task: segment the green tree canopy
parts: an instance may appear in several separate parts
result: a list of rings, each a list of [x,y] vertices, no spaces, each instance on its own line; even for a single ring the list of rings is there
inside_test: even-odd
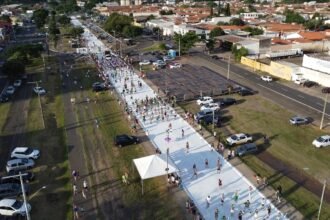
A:
[[[210,38],[213,38],[219,36],[225,35],[225,33],[222,28],[218,27],[217,27],[210,31],[210,35],[209,33]]]
[[[17,79],[17,76],[25,73],[25,65],[21,62],[18,60],[8,60],[3,64],[2,68],[2,72],[8,76],[9,78],[13,79]]]
[[[245,24],[243,20],[239,18],[233,18],[230,20],[230,24],[232,25],[243,26]]]
[[[232,48],[232,53],[234,54],[235,60],[235,61],[239,62],[240,61],[242,56],[247,56],[248,54],[248,50],[245,48],[244,47],[240,47],[240,49],[237,49],[237,47],[235,44]]]
[[[36,25],[39,29],[43,27],[46,23],[48,16],[49,13],[48,10],[41,8],[43,9],[38,9],[33,12],[32,18],[34,21]]]
[[[252,33],[250,34],[252,35],[261,35],[265,32],[263,30],[259,28],[247,27],[242,30]]]
[[[286,10],[284,14],[286,17],[285,22],[288,23],[295,23],[302,24],[306,21],[305,20],[298,12],[295,12],[291,10]]]
[[[210,52],[211,51],[213,50],[215,45],[215,41],[213,39],[209,39],[208,41],[207,39],[206,46]]]
[[[142,34],[143,30],[143,28],[136,26],[125,26],[123,30],[123,33],[122,34],[126,37],[132,38],[138,36]]]
[[[84,33],[84,29],[81,27],[70,27],[68,33],[70,35],[74,38],[80,38],[83,33]]]
[[[71,21],[71,18],[65,15],[60,15],[62,16],[59,16],[57,20],[58,22],[59,23],[63,25],[69,25]]]
[[[225,16],[230,16],[231,14],[230,10],[230,6],[229,3],[227,3],[225,8],[224,11]]]
[[[121,15],[117,13],[112,13],[108,18],[105,23],[104,25],[104,29],[108,32],[113,32],[122,33],[125,26],[130,26],[132,22],[133,21],[131,17],[125,15]]]
[[[43,51],[43,46],[39,44],[26,44],[24,45],[20,45],[8,48],[6,51],[5,56],[7,59],[8,60],[18,60],[22,62],[27,63],[30,58],[36,58],[41,56],[41,52]]]
[[[181,54],[187,53],[195,44],[195,43],[199,41],[199,37],[197,36],[195,32],[189,32],[184,35],[179,34],[175,33],[174,36],[174,40],[177,47],[177,48],[181,48],[180,49]]]

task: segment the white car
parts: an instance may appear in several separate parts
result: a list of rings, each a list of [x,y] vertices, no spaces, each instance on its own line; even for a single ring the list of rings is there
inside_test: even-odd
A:
[[[43,89],[43,88],[38,86],[39,87],[34,87],[33,90],[36,94],[41,95],[47,94],[46,93],[45,89]]]
[[[307,79],[303,78],[298,78],[294,80],[294,83],[298,84],[299,85],[300,85],[307,81]]]
[[[210,104],[206,104],[202,106],[201,106],[200,110],[202,111],[206,111],[204,110],[209,109],[213,111],[218,111],[220,108],[219,104],[215,103],[208,103]]]
[[[176,58],[169,56],[164,56],[163,59],[166,63],[168,61],[172,61]]]
[[[16,216],[20,215],[21,216],[25,216],[26,214],[26,209],[24,203],[24,202],[13,199],[3,199],[1,200],[0,201],[0,215],[7,216]],[[31,205],[27,203],[26,205],[27,207],[27,211],[30,212],[31,210]]]
[[[158,61],[153,62],[153,66],[159,67],[164,66],[167,64],[165,62],[161,60],[156,60]]]
[[[323,136],[322,136],[314,140],[312,143],[315,147],[319,148],[326,147],[330,145],[330,135],[325,135]]]
[[[28,147],[17,147],[12,151],[11,156],[11,158],[19,158],[34,159],[38,159],[40,155],[40,151],[37,149],[32,148]]]
[[[169,65],[170,70],[171,69],[180,68],[182,67],[182,64],[178,63],[173,63]]]
[[[139,63],[140,66],[145,65],[150,65],[150,61],[148,60],[144,60],[140,62]]]
[[[211,97],[205,96],[203,97],[201,97],[201,98],[197,100],[197,104],[199,105],[203,105],[213,103],[213,99]]]
[[[13,83],[14,87],[20,87],[22,83],[22,80],[15,80],[14,85]]]
[[[6,93],[10,95],[14,94],[15,90],[15,87],[13,86],[8,86],[6,89]]]
[[[252,136],[247,134],[241,133],[240,134],[236,134],[232,135],[226,139],[227,143],[231,146],[237,144],[243,144],[248,142],[252,142],[253,140]]]
[[[268,82],[272,82],[273,80],[274,79],[270,76],[264,75],[265,76],[261,76],[261,79],[264,81]]]
[[[7,160],[6,170],[7,172],[14,171],[23,170],[32,169],[30,168],[34,167],[35,163],[32,159],[13,159],[8,161]]]

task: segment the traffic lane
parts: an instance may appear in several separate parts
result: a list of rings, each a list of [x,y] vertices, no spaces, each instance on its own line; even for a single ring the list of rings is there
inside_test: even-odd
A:
[[[312,96],[293,89],[282,84],[275,82],[268,83],[261,80],[259,76],[235,65],[230,65],[230,74],[234,73],[240,76],[253,82],[257,87],[269,90],[289,99],[306,107],[310,108],[319,113],[322,113],[323,110],[324,100],[317,97]],[[219,65],[224,69],[228,68],[228,63],[221,60],[214,60],[211,58],[206,58],[209,60]],[[327,106],[326,111],[326,116],[330,117],[330,110]]]

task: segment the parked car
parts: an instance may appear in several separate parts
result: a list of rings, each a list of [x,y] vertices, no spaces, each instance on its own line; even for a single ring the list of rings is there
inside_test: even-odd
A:
[[[9,94],[5,93],[3,93],[0,97],[0,102],[3,103],[8,102],[10,100],[11,96]]]
[[[243,156],[247,154],[254,153],[258,151],[258,149],[255,143],[249,143],[242,145],[237,148],[236,151],[236,155],[239,156]]]
[[[0,200],[0,215],[7,216],[16,216],[21,215],[19,216],[24,216],[26,215],[26,211],[30,212],[31,210],[31,206],[30,204],[26,204],[27,210],[26,210],[24,202],[18,200],[12,199],[4,199]]]
[[[7,198],[11,198],[16,197],[22,194],[22,188],[20,184],[18,183],[2,183],[4,184],[0,184],[0,199]],[[24,187],[25,193],[28,193],[29,190],[28,185],[24,184]]]
[[[92,87],[94,92],[96,92],[103,91],[108,89],[106,85],[104,84],[106,83],[96,82],[94,83],[93,83]]]
[[[213,99],[212,98],[208,96],[203,96],[205,97],[201,97],[201,98],[197,100],[197,104],[199,105],[203,105],[211,103],[213,103]]]
[[[249,89],[245,88],[243,88],[243,87],[239,89],[238,92],[239,95],[244,96],[253,95],[254,93],[255,92]]]
[[[20,87],[22,83],[22,80],[18,79],[20,80],[15,80],[14,85],[13,83],[14,87]]]
[[[171,69],[181,68],[182,66],[182,64],[178,63],[174,62],[176,63],[171,63],[169,66],[170,70]]]
[[[309,120],[308,119],[307,117],[295,116],[291,118],[290,119],[289,121],[291,125],[298,125],[307,124]]]
[[[232,98],[223,98],[225,99],[221,99],[219,103],[221,107],[223,106],[227,106],[232,105],[237,103],[236,99]]]
[[[35,176],[33,172],[26,172],[17,171],[14,170],[9,172],[8,171],[7,175],[10,176],[18,175],[19,173],[20,172],[22,173],[22,179],[24,183],[28,183],[34,180]],[[20,183],[20,178],[21,177],[18,176],[14,177],[3,179],[0,176],[0,183]]]
[[[265,75],[261,76],[261,79],[266,82],[272,82],[273,80],[274,79],[270,76]]]
[[[173,61],[175,58],[171,56],[164,56],[163,59],[165,62],[169,61]]]
[[[166,63],[165,62],[161,60],[156,60],[158,61],[153,62],[153,66],[157,67],[161,67],[166,66]]]
[[[38,159],[40,155],[40,151],[37,149],[36,149],[29,147],[15,147],[11,154],[11,158],[21,158],[34,159]]]
[[[319,148],[326,147],[330,145],[330,135],[325,135],[323,136],[322,136],[314,140],[312,143],[315,147]]]
[[[243,144],[248,142],[252,142],[253,140],[252,136],[248,134],[240,133],[241,134],[236,134],[232,135],[226,139],[226,140],[228,144],[228,145],[233,146],[231,145]]]
[[[203,105],[202,105],[200,109],[202,111],[207,110],[216,111],[220,110],[220,108],[219,104],[215,103],[211,103]]]
[[[220,116],[216,115],[215,115],[213,119],[213,115],[205,115],[205,116],[199,119],[198,123],[202,123],[202,122],[206,124],[207,125],[212,124],[212,120],[214,124],[218,126],[216,127],[220,127],[221,125],[221,120]]]
[[[41,95],[42,95],[46,94],[46,90],[39,86],[35,87],[34,86],[33,90],[36,94]]]
[[[140,62],[139,63],[140,66],[145,65],[150,65],[150,61],[148,60],[144,60]]]
[[[8,86],[5,91],[6,91],[7,94],[12,95],[15,93],[15,87],[13,86]]]
[[[298,78],[294,80],[294,83],[298,84],[299,85],[300,85],[307,81],[307,79],[303,78]]]
[[[199,124],[200,120],[209,115],[213,116],[213,110],[209,109],[204,109],[206,110],[201,111],[196,114],[196,119]]]
[[[13,159],[8,161],[7,160],[6,171],[9,172],[15,170],[23,170],[32,169],[30,168],[34,167],[35,163],[32,159]]]
[[[120,147],[128,145],[135,144],[139,143],[140,141],[136,136],[132,136],[124,134],[122,135],[117,135],[115,138],[115,145]]]
[[[315,86],[315,87],[320,85],[316,82],[312,81],[307,81],[303,83],[303,86],[306,87],[310,88],[314,86]]]
[[[217,60],[221,59],[216,55],[212,55],[211,58]]]

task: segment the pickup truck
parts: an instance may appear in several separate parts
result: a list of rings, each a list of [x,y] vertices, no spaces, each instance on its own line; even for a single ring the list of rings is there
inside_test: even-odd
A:
[[[241,134],[236,134],[229,136],[226,140],[228,144],[228,145],[233,146],[231,145],[244,144],[250,142],[254,141],[253,140],[252,136],[248,134],[240,133]]]

